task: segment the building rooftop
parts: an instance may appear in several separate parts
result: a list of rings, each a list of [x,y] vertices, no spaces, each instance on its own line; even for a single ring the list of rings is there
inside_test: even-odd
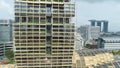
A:
[[[82,50],[76,50],[77,53],[81,56],[94,56],[95,54],[104,53],[108,53],[106,52],[110,53],[111,51],[110,50],[100,49],[84,49]]]

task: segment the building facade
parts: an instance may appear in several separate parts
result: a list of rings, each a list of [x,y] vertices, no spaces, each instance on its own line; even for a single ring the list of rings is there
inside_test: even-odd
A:
[[[15,53],[15,60],[18,68],[72,68],[72,58],[74,47],[74,36],[75,28],[74,23],[71,23],[71,19],[75,16],[75,5],[73,1],[71,0],[15,0],[15,18],[14,31],[14,35]]]
[[[97,39],[99,37],[100,31],[100,27],[96,26],[84,25],[85,26],[80,26],[82,27],[78,28],[78,31],[77,29],[78,33],[80,33],[83,39],[86,40],[93,39]]]
[[[13,37],[12,39],[13,35],[12,37],[13,27],[13,20],[5,20],[1,19],[0,22],[0,41],[5,42],[6,42],[12,41]]]
[[[102,37],[103,41],[104,39],[104,45],[103,43],[104,49],[108,49],[113,50],[120,49],[120,36],[113,36],[109,37]],[[101,41],[101,43],[102,43],[102,42]]]
[[[84,40],[79,33],[76,33],[75,42],[75,50],[79,50],[83,49],[84,44]]]

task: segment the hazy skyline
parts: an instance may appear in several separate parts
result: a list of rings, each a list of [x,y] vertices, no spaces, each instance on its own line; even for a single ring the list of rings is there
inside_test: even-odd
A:
[[[89,19],[104,20],[108,20],[109,22],[109,31],[120,31],[120,24],[119,26],[120,20],[120,14],[119,16],[120,8],[119,10],[120,6],[120,0],[76,0],[76,12],[77,22],[77,26],[86,25],[86,24],[90,24],[89,20],[88,22]],[[13,1],[15,0],[0,0],[0,19],[14,19],[14,3]]]

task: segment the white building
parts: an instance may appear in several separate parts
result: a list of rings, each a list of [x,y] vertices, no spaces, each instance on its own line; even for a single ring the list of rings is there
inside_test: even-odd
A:
[[[94,39],[98,39],[100,32],[100,27],[99,26],[95,26],[85,25],[83,27],[82,25],[79,29],[78,27],[78,32],[80,33],[84,40]]]
[[[79,33],[76,33],[76,37],[75,44],[75,50],[79,50],[83,49],[84,44],[84,40],[83,39]]]

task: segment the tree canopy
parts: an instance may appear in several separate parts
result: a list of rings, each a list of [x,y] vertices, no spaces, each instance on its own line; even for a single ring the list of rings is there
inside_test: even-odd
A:
[[[9,59],[9,60],[14,58],[14,54],[13,50],[9,49],[5,51],[5,57]]]

